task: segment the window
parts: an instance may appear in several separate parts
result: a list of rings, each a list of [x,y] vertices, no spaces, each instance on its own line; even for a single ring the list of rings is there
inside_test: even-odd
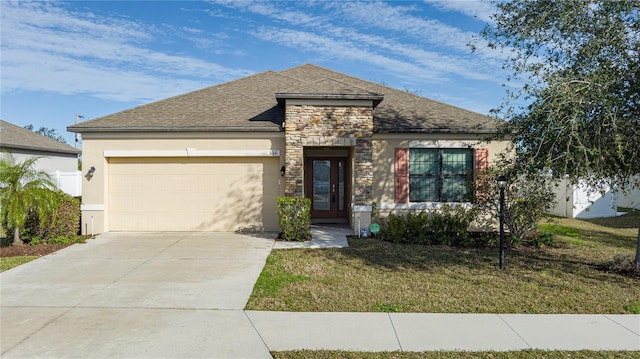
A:
[[[469,201],[472,193],[469,185],[473,171],[473,149],[438,149],[410,148],[409,153],[409,202],[456,202]]]

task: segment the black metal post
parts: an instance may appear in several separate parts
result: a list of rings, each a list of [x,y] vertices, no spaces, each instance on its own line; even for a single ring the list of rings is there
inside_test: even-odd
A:
[[[504,244],[505,240],[504,235],[504,188],[500,188],[500,214],[499,218],[500,224],[499,223],[500,229],[499,227],[500,233],[500,254],[499,265],[500,269],[504,269]]]

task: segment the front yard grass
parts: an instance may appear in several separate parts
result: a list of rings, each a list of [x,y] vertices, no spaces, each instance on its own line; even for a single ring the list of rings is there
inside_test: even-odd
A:
[[[571,358],[576,359],[619,358],[638,358],[638,352],[622,351],[618,352],[612,351],[555,351],[529,350],[505,352],[393,352],[378,352],[374,353],[356,352],[332,351],[322,351],[300,350],[301,351],[272,352],[274,359],[302,358],[311,359],[327,359],[331,358],[350,359],[419,359],[442,358],[456,358],[465,359],[469,358],[514,359],[558,359]]]
[[[31,261],[37,258],[37,256],[17,256],[15,257],[0,257],[0,272],[2,272],[11,269],[20,265]]]
[[[520,247],[506,250],[505,271],[498,270],[498,248],[456,248],[441,246],[400,245],[373,239],[349,238],[350,247],[343,249],[296,249],[273,250],[247,305],[249,310],[364,312],[522,313],[595,313],[610,314],[640,313],[640,278],[620,275],[606,271],[605,266],[616,254],[634,255],[638,229],[630,224],[640,222],[640,210],[622,217],[599,220],[556,219],[561,227],[556,234],[560,246],[540,248]]]

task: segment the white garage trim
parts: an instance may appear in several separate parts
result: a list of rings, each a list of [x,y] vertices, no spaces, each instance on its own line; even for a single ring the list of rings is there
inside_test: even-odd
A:
[[[184,150],[166,151],[162,150],[153,151],[119,150],[108,150],[104,151],[104,158],[117,157],[276,157],[280,156],[280,150],[199,150],[192,148],[187,148]]]
[[[105,209],[105,205],[103,204],[82,204],[81,206],[81,210],[84,211],[104,211]]]

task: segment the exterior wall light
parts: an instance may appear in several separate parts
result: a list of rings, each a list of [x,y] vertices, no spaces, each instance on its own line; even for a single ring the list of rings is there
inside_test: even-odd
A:
[[[283,178],[285,174],[285,166],[282,166],[280,170],[280,173]]]
[[[500,247],[500,253],[499,266],[501,270],[504,269],[504,244],[505,240],[504,227],[504,202],[505,200],[504,195],[504,191],[508,183],[508,179],[504,175],[500,175],[497,179],[497,184],[500,191],[500,200],[499,207],[500,215],[499,213]]]
[[[93,166],[92,165],[88,171],[87,175],[87,179],[89,179],[93,177],[95,171],[95,167]]]

